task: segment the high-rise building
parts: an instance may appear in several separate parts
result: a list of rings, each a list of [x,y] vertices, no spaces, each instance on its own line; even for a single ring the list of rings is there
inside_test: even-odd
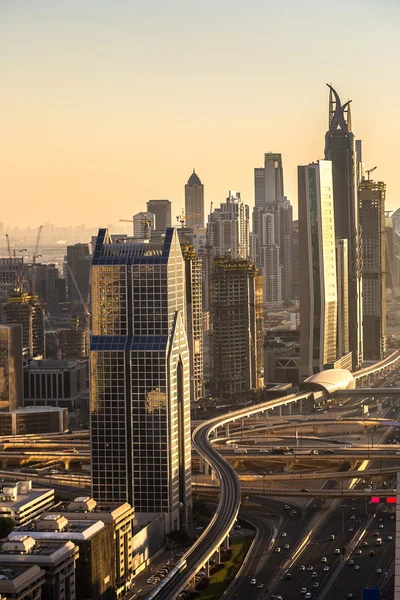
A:
[[[21,279],[24,274],[24,261],[22,257],[15,257],[11,258],[0,258],[0,302],[7,302],[9,295]]]
[[[264,167],[254,169],[255,187],[255,208],[261,208],[271,203],[275,203],[277,199],[284,196],[283,168],[282,157],[280,153],[267,152],[264,156]]]
[[[112,240],[106,229],[100,229],[93,254],[92,279],[92,328],[90,360],[91,440],[93,497],[101,502],[128,501],[138,513],[167,513],[168,531],[179,529],[191,520],[191,509],[190,363],[186,329],[185,265],[176,229],[167,228],[163,242],[149,243]]]
[[[22,326],[23,354],[27,359],[41,358],[45,358],[45,338],[44,311],[42,306],[39,302],[37,296],[24,293],[20,287],[14,290],[10,295],[7,304],[3,306],[2,315],[3,324],[9,325],[18,324]]]
[[[360,184],[358,192],[359,210],[359,220],[362,232],[362,254],[363,258],[362,265],[363,301],[363,333],[364,357],[368,360],[380,360],[384,358],[386,353],[386,269],[385,226],[385,205],[386,185],[382,182],[363,179]]]
[[[214,261],[212,277],[212,332],[213,346],[213,382],[215,393],[221,396],[231,396],[237,393],[260,389],[264,383],[263,324],[263,280],[254,264],[245,259],[218,258]]]
[[[325,137],[325,159],[332,161],[335,230],[337,238],[348,240],[349,316],[349,344],[353,357],[353,369],[357,368],[363,361],[363,347],[362,324],[363,318],[362,301],[361,245],[360,238],[357,196],[358,178],[361,174],[359,163],[361,144],[358,145],[358,153],[356,153],[355,139],[352,131],[351,122],[350,101],[342,105],[338,93],[329,85],[330,90],[329,111],[329,127]]]
[[[349,306],[348,283],[348,239],[336,238],[336,261],[337,283],[337,356],[339,358],[349,353]]]
[[[18,408],[23,406],[23,371],[22,338],[22,329],[21,325],[0,325],[0,410],[6,410],[10,412]]]
[[[400,233],[396,231],[396,229],[393,216],[385,216],[385,230],[386,234],[385,238],[386,242],[386,283],[387,289],[390,289],[393,297],[397,297],[400,292]]]
[[[58,312],[60,302],[65,301],[64,282],[60,277],[58,267],[54,264],[47,264],[37,263],[34,265],[24,265],[24,276],[25,280],[31,282],[31,288],[38,296],[40,302],[46,306],[46,310],[52,315]]]
[[[193,172],[189,178],[187,183],[185,186],[185,211],[186,227],[195,229],[204,227],[204,185],[202,184],[200,179],[193,168]]]
[[[297,300],[299,299],[299,233],[299,224],[298,220],[292,222],[291,245],[291,254],[292,258],[291,269],[292,299]]]
[[[215,209],[210,215],[207,227],[208,243],[212,257],[225,256],[233,258],[242,258],[247,259],[249,255],[249,207],[241,199],[239,192],[229,191],[229,195],[225,202],[220,204],[220,208]]]
[[[75,305],[81,307],[82,303],[81,297],[85,303],[88,301],[89,291],[89,285],[91,262],[91,258],[89,250],[89,244],[83,243],[78,243],[71,246],[67,246],[68,289],[68,296],[70,301]]]
[[[147,201],[147,211],[153,214],[155,219],[155,230],[160,233],[165,233],[166,229],[171,226],[171,201],[164,199],[158,200],[151,200]]]
[[[300,378],[304,379],[324,369],[327,365],[335,362],[337,355],[336,341],[337,331],[337,289],[335,243],[335,226],[333,214],[332,162],[322,160],[315,163],[298,167],[298,187],[300,270]]]
[[[138,240],[141,239],[145,239],[150,240],[152,231],[155,229],[155,214],[148,212],[139,212],[133,216],[133,237]]]

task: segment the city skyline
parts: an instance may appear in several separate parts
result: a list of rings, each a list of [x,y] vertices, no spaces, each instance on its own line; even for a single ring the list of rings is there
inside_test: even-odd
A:
[[[331,82],[341,93],[343,101],[352,98],[356,116],[354,127],[367,149],[364,157],[367,168],[378,165],[377,178],[388,183],[387,207],[394,209],[400,189],[396,179],[396,142],[399,126],[397,111],[398,84],[391,75],[398,53],[395,25],[400,10],[394,3],[386,4],[383,14],[377,1],[369,3],[367,12],[361,0],[355,0],[346,7],[346,33],[352,36],[352,53],[334,43],[322,61],[317,54],[342,25],[340,9],[333,16],[328,8],[310,0],[300,7],[288,0],[285,12],[257,1],[251,12],[237,2],[232,4],[204,2],[196,20],[190,6],[173,0],[168,11],[152,12],[142,4],[133,11],[130,3],[119,0],[111,6],[90,1],[83,7],[74,2],[55,6],[47,0],[40,0],[35,6],[8,4],[0,9],[0,48],[7,60],[3,66],[5,125],[0,156],[3,166],[4,222],[33,223],[38,203],[58,223],[92,222],[93,207],[100,222],[114,222],[140,211],[149,198],[171,198],[176,218],[184,204],[183,182],[194,166],[207,190],[206,207],[224,199],[226,189],[239,189],[248,206],[253,207],[253,168],[265,151],[280,151],[285,161],[285,191],[297,214],[296,167],[322,156],[321,132],[327,131],[325,82]],[[275,52],[282,30],[291,41],[286,51]],[[241,30],[240,42],[227,44],[236,30]],[[268,35],[258,35],[268,17]],[[16,218],[13,208],[18,202],[23,209]],[[264,62],[274,49],[274,61]],[[188,44],[188,31],[197,43]],[[365,78],[367,68],[375,77]],[[57,206],[69,206],[67,214]],[[313,14],[312,24],[305,15]],[[260,78],[261,65],[266,76]]]

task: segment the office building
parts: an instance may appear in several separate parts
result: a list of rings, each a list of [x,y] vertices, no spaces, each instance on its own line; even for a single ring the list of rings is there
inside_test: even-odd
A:
[[[185,264],[176,230],[168,228],[163,242],[136,243],[112,241],[106,229],[100,229],[93,255],[92,278],[92,330],[90,356],[92,484],[94,498],[101,502],[129,502],[138,513],[167,513],[168,531],[184,527],[191,519],[190,366],[186,327]]]
[[[291,254],[292,258],[291,265],[291,279],[292,291],[291,298],[297,301],[299,298],[299,279],[300,275],[299,254],[299,223],[297,219],[296,221],[292,221],[291,246]]]
[[[160,234],[164,234],[167,228],[171,226],[171,201],[164,199],[159,200],[151,200],[147,201],[147,211],[153,214],[155,221],[154,220],[155,230]]]
[[[385,205],[386,185],[382,182],[364,179],[360,183],[358,192],[359,212],[359,221],[362,233],[362,280],[363,302],[363,334],[364,354],[365,360],[380,360],[384,358],[386,353],[386,258],[385,235]]]
[[[12,411],[23,406],[23,378],[22,329],[21,325],[0,325],[0,410]]]
[[[24,367],[24,406],[47,406],[64,407],[72,411],[87,404],[89,395],[88,384],[88,360],[59,360],[49,359],[32,361]]]
[[[328,364],[336,362],[337,352],[336,344],[337,328],[337,292],[334,213],[332,175],[332,162],[322,160],[317,163],[298,167],[299,249],[300,277],[300,376],[302,380],[324,369]]]
[[[225,203],[221,203],[220,208],[215,209],[209,216],[207,228],[208,242],[211,257],[227,256],[233,259],[240,258],[247,259],[249,256],[249,207],[241,201],[240,192],[230,191]]]
[[[16,482],[2,482],[0,485],[0,518],[12,518],[17,526],[24,524],[45,511],[50,509],[54,503],[54,489],[38,488],[32,488],[32,480],[23,480]]]
[[[89,244],[83,243],[78,243],[73,245],[67,246],[68,297],[72,304],[83,309],[82,302],[87,304],[89,295],[89,285],[91,262],[91,258],[89,250]]]
[[[0,412],[0,435],[4,436],[11,435],[24,435],[54,433],[61,433],[68,430],[68,410],[64,408],[45,406],[18,408],[9,412]]]
[[[23,292],[22,288],[18,287],[10,294],[7,304],[3,306],[2,317],[3,324],[9,325],[18,324],[22,326],[22,334],[23,354],[28,359],[41,358],[45,358],[45,338],[44,315],[44,309],[38,300],[37,296],[29,294]]]
[[[0,600],[42,600],[42,587],[45,580],[44,576],[45,572],[36,565],[31,566],[19,565],[13,565],[12,569],[7,565],[0,564]]]
[[[349,353],[349,304],[348,271],[348,240],[344,239],[336,238],[336,261],[337,283],[337,356],[341,357]]]
[[[267,152],[264,156],[264,167],[254,169],[255,193],[255,208],[262,208],[269,204],[275,203],[277,199],[284,196],[283,168],[282,155],[279,153]]]
[[[189,178],[185,186],[185,215],[186,227],[195,229],[204,227],[204,185],[202,184],[200,179],[193,168],[193,172]]]
[[[357,369],[363,360],[363,347],[362,324],[363,320],[362,297],[361,248],[359,225],[357,196],[358,178],[361,173],[359,167],[360,157],[356,154],[355,140],[351,125],[350,101],[342,105],[337,92],[329,85],[330,90],[329,111],[329,128],[325,137],[325,159],[332,162],[334,205],[335,233],[337,237],[348,241],[348,252],[349,332],[349,346],[353,356],[353,369]],[[360,155],[360,143],[358,146]]]
[[[133,216],[133,237],[138,240],[150,240],[152,232],[155,228],[155,214],[148,212],[139,212]]]
[[[49,540],[44,544],[37,543],[31,536],[22,534],[2,543],[0,550],[0,564],[2,568],[18,569],[22,567],[35,566],[44,571],[44,581],[42,585],[42,598],[54,600],[76,600],[75,571],[75,564],[79,554],[78,547],[70,541],[53,542]]]
[[[221,397],[226,396],[232,396],[239,393],[262,388],[264,383],[263,324],[263,279],[258,274],[258,269],[250,261],[243,259],[217,258],[214,263],[212,277],[212,324],[213,356],[213,386],[215,393]]]
[[[10,294],[17,284],[22,278],[24,274],[24,261],[22,257],[12,257],[8,258],[0,258],[0,302],[7,302]]]
[[[45,305],[46,311],[53,315],[60,311],[60,303],[65,302],[65,282],[60,276],[58,268],[55,264],[46,264],[24,265],[24,276],[25,280],[31,282],[31,288],[37,295],[41,304]]]
[[[400,289],[400,234],[396,229],[393,216],[385,216],[385,223],[386,261],[386,286],[391,292],[393,298],[399,297]]]

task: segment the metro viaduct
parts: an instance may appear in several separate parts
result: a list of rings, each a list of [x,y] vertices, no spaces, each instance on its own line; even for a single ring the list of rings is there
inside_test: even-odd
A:
[[[280,497],[287,496],[298,497],[315,498],[319,497],[324,498],[370,498],[375,497],[384,499],[396,497],[396,489],[362,490],[350,490],[346,488],[341,489],[313,489],[308,492],[305,492],[298,489],[286,488],[269,488],[257,487],[249,485],[242,485],[242,494],[253,494],[265,496]],[[193,491],[197,493],[215,493],[220,491],[220,486],[213,484],[193,484]]]

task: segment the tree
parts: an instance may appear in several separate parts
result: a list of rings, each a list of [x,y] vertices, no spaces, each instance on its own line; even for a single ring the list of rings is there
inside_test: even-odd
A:
[[[9,533],[15,528],[16,524],[14,520],[10,517],[0,517],[0,538],[4,538],[8,536]]]

